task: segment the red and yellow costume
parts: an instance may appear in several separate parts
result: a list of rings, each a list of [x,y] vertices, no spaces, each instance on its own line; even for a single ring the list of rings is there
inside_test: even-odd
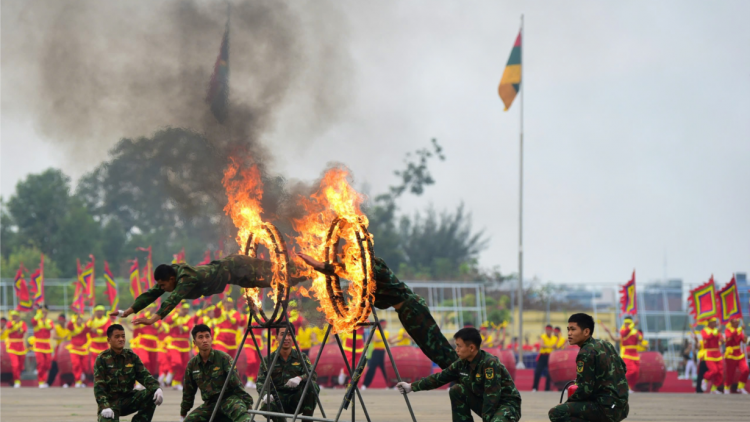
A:
[[[252,338],[250,333],[248,333],[243,350],[247,363],[245,373],[250,388],[257,377],[260,367],[260,360]],[[261,352],[261,353],[265,353],[265,344],[264,329],[253,329],[256,341]],[[238,326],[245,327],[247,326],[247,319],[252,316],[240,314],[238,321]],[[241,335],[237,340],[241,343]],[[244,335],[244,331],[242,331],[242,335]]]
[[[26,348],[24,337],[28,330],[26,323],[21,320],[15,321],[11,319],[7,324],[5,332],[7,336],[5,340],[6,350],[11,359],[12,372],[14,384],[20,386],[20,377],[25,365],[25,358],[28,351]],[[19,315],[17,311],[11,311],[10,315]]]
[[[732,380],[735,371],[739,371],[738,390],[743,390],[750,374],[750,372],[745,355],[742,351],[741,346],[748,340],[744,333],[742,325],[738,326],[735,330],[730,324],[725,331],[726,346],[725,351],[725,362],[727,371],[725,379],[725,391],[729,391],[730,386],[726,384]]]
[[[158,365],[159,381],[165,383],[165,385],[170,383],[172,379],[167,379],[170,369],[169,355],[166,346],[169,328],[169,327],[163,320],[159,320],[153,325],[156,327],[158,340],[157,345],[156,360]]]
[[[47,381],[48,373],[51,367],[53,350],[51,342],[51,333],[55,326],[52,320],[43,315],[42,311],[38,310],[32,321],[32,326],[34,330],[33,337],[29,338],[32,345],[32,349],[35,353],[37,368],[38,385],[44,385]]]
[[[640,365],[640,358],[638,350],[638,346],[643,340],[642,336],[634,327],[634,322],[630,319],[626,319],[622,325],[620,332],[621,356],[626,365],[626,378],[630,389],[634,390],[639,377]]]
[[[219,350],[223,351],[234,357],[238,348],[238,333],[242,332],[237,328],[240,321],[239,312],[234,309],[227,309],[219,303],[214,310],[214,317],[212,322],[213,328],[213,348]]]
[[[94,367],[94,363],[99,354],[109,348],[109,345],[107,341],[106,331],[112,323],[110,318],[105,315],[98,318],[94,317],[86,323],[88,325],[90,341],[89,348],[90,369]],[[101,310],[104,310],[102,305]]]
[[[708,370],[703,378],[712,383],[711,391],[716,391],[718,387],[723,383],[723,360],[720,348],[720,344],[722,339],[722,336],[717,327],[713,329],[706,327],[701,331],[705,354],[704,359],[707,365]]]
[[[79,315],[73,315],[67,325],[67,329],[70,334],[70,342],[67,346],[70,356],[74,378],[76,382],[76,386],[82,385],[82,374],[88,369],[89,355],[89,340],[88,336],[89,330],[88,326]]]
[[[158,345],[158,329],[156,325],[137,325],[133,330],[133,339],[131,342],[131,347],[141,360],[145,367],[152,375],[157,376],[159,372],[158,353],[159,350]],[[147,311],[139,315],[143,317],[150,318],[151,314]]]
[[[186,367],[189,360],[190,344],[190,332],[193,326],[191,315],[180,316],[176,313],[172,313],[163,321],[168,328],[166,340],[166,346],[169,364],[169,370],[172,375],[172,385],[175,386],[182,384]]]

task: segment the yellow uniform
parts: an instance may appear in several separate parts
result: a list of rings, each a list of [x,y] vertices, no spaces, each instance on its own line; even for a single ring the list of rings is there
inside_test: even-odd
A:
[[[411,345],[411,341],[407,334],[406,330],[404,328],[400,328],[398,332],[394,346],[409,346]]]

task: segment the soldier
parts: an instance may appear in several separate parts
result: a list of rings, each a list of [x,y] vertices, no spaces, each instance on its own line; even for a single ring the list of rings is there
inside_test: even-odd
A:
[[[51,333],[55,326],[51,319],[47,317],[49,308],[45,305],[38,309],[36,314],[32,320],[32,326],[34,330],[33,335],[33,340],[32,349],[35,353],[37,368],[38,388],[48,388],[47,379],[49,371],[51,367],[53,350],[51,342]]]
[[[70,333],[70,342],[67,346],[70,356],[75,384],[76,388],[86,387],[83,383],[85,370],[88,366],[89,357],[88,338],[88,326],[82,316],[74,314],[68,323],[67,328]]]
[[[548,366],[550,354],[554,351],[558,343],[558,338],[554,335],[552,326],[548,324],[545,328],[545,332],[540,337],[540,351],[537,358],[536,366],[534,372],[534,377],[532,389],[533,393],[537,391],[540,379],[544,374],[545,378],[545,391],[550,391],[551,378],[549,373]]]
[[[166,292],[173,292],[163,303],[155,315],[149,318],[142,317],[133,319],[134,324],[141,324],[150,325],[161,319],[165,318],[183,299],[196,299],[209,296],[223,292],[228,284],[237,285],[244,288],[259,287],[269,287],[273,276],[271,262],[258,259],[243,255],[234,254],[212,262],[207,265],[194,267],[183,263],[171,264],[161,264],[154,271],[154,275],[157,285],[137,297],[133,305],[129,309],[113,311],[110,315],[115,316],[126,317],[141,310],[150,304],[154,302]],[[305,279],[292,277],[289,281],[292,286]],[[294,267],[290,262],[289,266],[290,272],[294,272]]]
[[[166,378],[171,378],[171,384],[174,389],[181,391],[183,390],[182,382],[184,377],[184,373],[189,359],[190,345],[190,331],[192,328],[192,318],[188,313],[191,306],[187,303],[183,303],[180,308],[177,315],[171,313],[164,322],[168,325],[169,329],[168,336],[166,339],[166,347],[168,354],[169,372]]]
[[[740,316],[736,316],[730,322],[725,331],[726,342],[725,359],[727,372],[725,378],[725,385],[724,394],[731,394],[729,382],[734,378],[735,371],[739,372],[739,378],[737,386],[738,393],[744,394],[748,394],[745,387],[750,371],[748,367],[747,361],[741,347],[747,340],[747,336],[744,334]]]
[[[376,290],[374,296],[374,306],[380,309],[394,308],[403,326],[425,355],[443,369],[447,368],[457,360],[458,356],[440,330],[439,326],[431,315],[424,299],[417,295],[404,283],[397,278],[382,259],[374,257],[373,262],[374,276],[376,283]],[[334,274],[336,267],[341,265],[324,264],[305,254],[297,254],[303,261],[319,272],[330,275]]]
[[[724,343],[724,339],[718,328],[718,320],[712,317],[701,332],[705,352],[704,359],[707,367],[707,371],[703,377],[711,384],[710,392],[714,394],[722,394],[718,389],[722,384],[724,379],[723,366],[723,357],[719,346]]]
[[[21,388],[20,376],[24,369],[25,363],[25,358],[28,351],[26,347],[24,338],[28,330],[26,323],[20,317],[20,313],[14,309],[9,312],[11,320],[7,322],[6,328],[3,333],[7,336],[5,340],[6,350],[10,357],[12,373],[14,382],[13,388]]]
[[[402,394],[435,389],[452,382],[456,382],[449,390],[452,412],[452,421],[457,422],[473,422],[472,411],[481,417],[484,422],[515,422],[521,418],[521,397],[507,369],[496,357],[480,349],[482,338],[479,331],[472,327],[464,327],[454,335],[458,360],[441,372],[421,379],[413,383],[399,382],[396,387]]]
[[[94,365],[94,393],[98,406],[99,422],[119,422],[119,417],[135,413],[131,422],[150,422],[156,407],[162,403],[163,395],[158,383],[147,370],[138,356],[132,350],[124,348],[125,342],[125,332],[123,326],[118,324],[112,324],[107,328],[106,335],[109,348],[98,355]],[[133,390],[136,381],[146,387],[142,390]]]
[[[206,324],[199,324],[194,326],[191,332],[193,339],[199,350],[199,354],[192,358],[188,363],[185,371],[183,397],[181,405],[181,422],[208,422],[211,416],[227,376],[231,377],[224,395],[218,409],[217,418],[220,416],[233,422],[248,422],[252,418],[246,411],[252,408],[252,398],[244,389],[237,374],[236,369],[230,374],[232,358],[224,352],[212,348],[212,335],[211,330]],[[203,404],[188,414],[193,405],[197,388],[200,389]]]
[[[311,369],[312,364],[306,355],[298,353],[292,342],[291,335],[287,335],[280,347],[273,352],[268,358],[263,361],[258,377],[257,386],[259,393],[268,375],[267,368],[269,363],[273,361],[275,354],[280,354],[270,375],[271,379],[262,398],[262,410],[285,413],[294,413],[301,399],[302,393],[308,378],[304,365]],[[320,390],[316,382],[317,374],[313,371],[311,381],[315,392],[308,390],[301,409],[301,414],[305,416],[312,416],[316,405],[315,396]],[[279,343],[288,328],[279,328],[276,335]],[[284,422],[286,418],[271,418],[275,422]]]
[[[626,418],[629,412],[628,399],[628,384],[625,376],[626,372],[625,364],[612,344],[592,337],[595,323],[590,315],[580,313],[571,315],[568,322],[568,343],[581,347],[576,359],[577,369],[576,390],[566,403],[553,407],[549,412],[550,421],[555,422],[590,421],[618,422]]]

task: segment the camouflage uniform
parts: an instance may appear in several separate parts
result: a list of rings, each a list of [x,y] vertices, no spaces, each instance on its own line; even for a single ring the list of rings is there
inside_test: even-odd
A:
[[[157,313],[163,320],[183,299],[196,299],[209,296],[223,292],[228,283],[242,287],[270,287],[270,281],[272,277],[272,266],[271,262],[242,255],[235,254],[202,266],[192,266],[185,264],[171,264],[177,273],[176,279],[177,283],[176,288],[162,304]],[[157,285],[137,297],[132,307],[135,313],[139,312],[166,292]],[[291,273],[295,270],[290,262],[289,269]]]
[[[271,382],[263,395],[272,393],[274,400],[271,404],[271,411],[292,414],[294,413],[301,398],[307,379],[306,371],[304,365],[311,369],[313,365],[305,354],[300,355],[295,348],[285,361],[280,355],[271,373]],[[320,390],[316,383],[317,375],[314,371],[312,377],[313,384],[307,393],[301,409],[301,415],[312,416],[316,406],[315,396]],[[269,362],[273,361],[275,354],[279,352],[278,348],[264,361],[258,374],[257,389],[259,393],[267,377],[266,369]],[[303,379],[297,388],[285,387],[287,380],[298,376]],[[276,422],[284,422],[285,418],[271,418]],[[268,405],[264,403],[260,410],[269,410]]]
[[[466,360],[458,360],[441,372],[422,379],[411,384],[414,392],[434,389],[451,382],[456,382],[449,391],[454,422],[469,422],[473,421],[472,411],[481,416],[483,422],[517,422],[521,416],[521,397],[509,373],[503,364],[494,356],[480,349],[475,359],[470,362]]]
[[[423,298],[416,294],[404,283],[397,278],[381,258],[375,257],[373,263],[376,286],[374,305],[379,309],[386,309],[403,302],[402,306],[396,311],[400,321],[405,329],[426,356],[443,370],[458,360],[458,356],[440,330],[436,322],[430,313]],[[323,272],[333,274],[334,268],[331,264],[327,264]]]
[[[617,422],[626,418],[629,412],[628,399],[628,384],[625,376],[627,367],[612,344],[603,340],[590,338],[581,347],[576,359],[577,365],[576,392],[570,397],[566,403],[556,406],[549,411],[549,417],[551,422],[567,422],[590,421]]]
[[[183,383],[184,387],[181,405],[181,415],[187,415],[185,422],[208,422],[214,409],[220,393],[232,364],[232,358],[227,354],[218,350],[212,350],[205,364],[201,356],[197,355],[188,362]],[[232,373],[217,414],[217,419],[235,422],[246,422],[250,420],[247,410],[252,408],[253,399],[245,390],[239,379],[236,368]],[[204,403],[188,414],[194,403],[196,389],[200,389],[202,399]]]
[[[94,392],[98,407],[98,422],[118,422],[120,417],[138,412],[132,419],[133,422],[150,422],[156,408],[153,398],[154,393],[159,387],[159,383],[146,369],[139,357],[131,349],[125,349],[119,354],[114,353],[110,348],[97,355],[94,366]],[[111,408],[114,413],[114,418],[105,418],[100,416],[102,409]],[[137,391],[133,390],[136,381],[145,386],[145,390]]]

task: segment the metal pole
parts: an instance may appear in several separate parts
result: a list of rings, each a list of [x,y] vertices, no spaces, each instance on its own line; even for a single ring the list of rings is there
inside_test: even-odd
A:
[[[393,368],[398,381],[398,382],[402,382],[402,378],[401,378],[394,359],[393,358],[388,342],[384,341],[385,348],[387,352]],[[385,339],[384,333],[381,326],[374,307],[373,306],[372,313],[375,320],[382,339]],[[405,400],[413,422],[417,422],[408,397],[406,393],[403,394]]]
[[[274,358],[270,365],[267,368],[268,375],[259,393],[259,398],[255,408],[257,411],[261,404],[263,394],[268,386],[269,382],[272,378],[270,372],[275,366],[275,364],[280,354],[281,353],[274,354]],[[281,344],[283,343],[286,337],[287,331],[285,331],[280,343]],[[269,332],[268,338],[269,344],[270,342],[270,327]],[[255,414],[251,418],[251,422],[254,420]],[[270,353],[270,345],[270,343],[268,349]],[[217,404],[218,407],[218,401]]]
[[[275,412],[255,410],[248,410],[247,413],[255,415],[258,414],[263,415],[269,417],[280,417],[285,418],[289,416],[289,414]],[[298,415],[296,418],[307,421],[335,422],[335,421],[331,419],[311,417],[309,416]],[[338,422],[348,422],[350,421],[340,420]]]
[[[351,380],[353,377],[353,367],[350,367],[341,342],[340,338],[337,334],[335,337],[343,359],[345,366]],[[354,389],[360,401],[367,420],[370,422],[370,418],[365,405],[359,389]]]
[[[248,324],[241,342],[233,360],[229,371],[225,380],[221,391],[214,408],[209,422],[213,422],[230,379],[235,369],[236,363],[241,353],[246,340],[248,334],[250,330],[252,318],[248,318]]]
[[[291,338],[294,344],[295,348],[300,355],[302,361],[302,365],[306,372],[308,378],[306,383],[312,383],[312,372],[310,371],[304,358],[302,358],[303,354],[299,346],[294,333],[293,329],[293,325],[287,320],[288,326],[291,333]],[[324,410],[317,393],[313,393],[315,394],[316,401],[321,411],[323,417],[326,417]],[[300,408],[305,398],[305,390],[303,390],[303,394],[300,398],[298,405]],[[294,413],[297,414],[297,412]]]
[[[325,333],[323,341],[319,350],[318,355],[314,363],[310,373],[314,373],[316,369],[323,352],[323,350],[327,342],[328,337],[332,327],[329,323],[328,328]],[[302,394],[301,398],[298,404],[293,418],[293,422],[296,422],[297,419],[302,417],[299,414],[301,409],[303,400],[307,393],[307,391],[312,383],[308,380],[305,384]],[[322,405],[321,407],[321,412],[323,412]]]
[[[355,367],[355,361],[352,361],[352,367],[354,368],[350,382],[341,405],[339,409],[335,420],[338,421],[344,408],[346,404],[350,389],[357,389],[357,385],[358,379],[356,381],[354,378],[358,371],[363,367],[366,360],[364,352],[360,358],[359,364],[358,362]],[[365,345],[365,351],[369,346],[371,341],[374,336],[374,329],[370,335]],[[355,341],[353,345],[353,350],[356,350],[356,327],[354,331],[353,337]],[[353,351],[352,355],[354,358],[355,354]]]
[[[521,59],[521,83],[519,87],[522,91],[519,98],[520,106],[520,122],[519,153],[519,255],[518,253],[519,265],[518,296],[518,313],[519,317],[518,324],[518,344],[517,342],[519,360],[516,367],[520,369],[526,369],[523,360],[523,319],[522,315],[523,309],[523,98],[523,94],[525,83],[523,79],[523,62],[522,58],[525,45],[523,30],[524,18],[522,13],[521,18],[521,27],[520,31],[521,37],[521,47],[520,51]]]

